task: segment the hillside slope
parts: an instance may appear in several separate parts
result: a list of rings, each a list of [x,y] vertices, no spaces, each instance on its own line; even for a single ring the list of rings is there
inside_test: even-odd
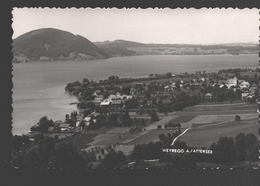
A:
[[[21,61],[25,60],[30,61],[36,60],[35,61],[41,60],[45,61],[56,60],[65,60],[74,59],[78,60],[89,59],[99,59],[108,58],[108,54],[87,39],[79,35],[75,35],[69,32],[51,28],[40,29],[31,31],[24,34],[15,39],[14,38],[13,47],[14,60]]]
[[[258,44],[248,43],[238,43],[228,44],[206,45],[184,44],[147,44],[129,41],[121,40],[117,40],[113,41],[97,42],[95,44],[109,54],[110,57],[124,56],[139,55],[196,55],[229,54],[257,54],[259,50]]]

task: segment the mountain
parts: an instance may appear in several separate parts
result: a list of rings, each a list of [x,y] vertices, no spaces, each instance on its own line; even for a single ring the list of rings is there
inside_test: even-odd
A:
[[[42,29],[34,30],[26,33],[14,39],[13,44],[13,50],[12,50],[14,57],[14,61],[18,62],[21,61],[40,61],[63,60],[68,60],[72,59],[74,60],[97,59],[101,59],[108,58],[109,55],[90,41],[82,36],[73,34],[69,32],[56,29],[52,28],[44,28]]]

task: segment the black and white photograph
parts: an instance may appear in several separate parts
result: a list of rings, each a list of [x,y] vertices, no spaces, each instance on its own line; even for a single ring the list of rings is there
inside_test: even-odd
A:
[[[14,7],[12,13],[13,44],[12,77],[13,86],[12,139],[12,167],[17,168],[111,168],[177,168],[186,169],[209,168],[232,168],[247,169],[259,166],[258,128],[260,119],[259,80],[259,12],[258,8],[232,9],[207,8],[195,9],[121,8],[22,8]]]

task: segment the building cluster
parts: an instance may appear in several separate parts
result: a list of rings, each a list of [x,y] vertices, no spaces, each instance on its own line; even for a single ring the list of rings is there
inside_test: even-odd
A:
[[[191,89],[191,85],[195,88],[199,88],[203,86],[203,85],[207,87],[218,87],[222,89],[227,89],[231,90],[235,92],[237,91],[241,93],[241,100],[245,100],[246,101],[254,96],[257,89],[257,85],[256,84],[252,84],[252,85],[247,81],[240,79],[240,81],[237,77],[231,78],[229,78],[225,80],[219,80],[213,81],[213,78],[207,77],[201,77],[197,78],[194,78],[189,81],[178,80],[180,81],[178,82],[171,82],[167,85],[163,87],[165,92],[173,91],[178,86],[182,91],[187,92],[191,92],[187,90]],[[204,95],[206,99],[212,99],[213,97],[213,92],[209,92]]]
[[[129,100],[133,98],[135,96],[131,95],[121,95],[121,93],[117,92],[116,94],[112,94],[106,99],[102,99],[101,97],[101,100],[97,94],[97,96],[94,100],[94,102],[97,102],[97,98],[100,106],[101,107],[112,107],[119,108],[123,106],[125,104],[126,100]]]
[[[257,89],[257,84],[251,84],[247,81],[242,79],[238,79],[237,77],[225,79],[221,79],[208,76],[204,72],[203,74],[194,76],[190,78],[175,78],[170,81],[165,81],[153,82],[147,85],[143,82],[132,82],[130,90],[128,94],[122,94],[113,90],[105,90],[106,94],[102,93],[98,88],[94,89],[93,94],[91,93],[94,98],[93,100],[89,100],[86,102],[90,102],[95,106],[95,111],[88,115],[80,114],[73,118],[74,125],[76,122],[76,127],[80,127],[83,121],[87,127],[92,122],[96,123],[96,116],[99,114],[95,112],[98,108],[106,108],[113,111],[117,111],[127,106],[126,102],[130,103],[134,99],[135,104],[135,108],[154,108],[159,109],[160,104],[169,106],[169,105],[173,104],[176,97],[175,93],[179,94],[180,90],[191,96],[194,96],[199,94],[207,100],[214,100],[215,91],[219,91],[220,89],[224,89],[238,93],[240,93],[236,95],[241,95],[241,100],[247,101],[255,96],[255,93]],[[48,131],[52,132],[56,130],[61,131],[69,131],[73,130],[72,125],[67,121],[59,121],[54,122],[56,126],[50,127]],[[80,88],[80,86],[75,86],[74,89]],[[175,75],[173,74],[170,76],[175,77]]]
[[[246,100],[250,99],[255,96],[255,91],[257,90],[257,86],[256,84],[252,84],[252,85],[248,82],[244,80],[240,80],[236,77],[232,78],[230,78],[226,80],[222,81],[221,81],[218,83],[213,83],[212,86],[219,86],[219,88],[224,89],[229,89],[234,91],[235,92],[237,91],[241,93],[241,100],[248,101]],[[207,98],[212,98],[212,94],[210,93],[208,93],[204,96]]]

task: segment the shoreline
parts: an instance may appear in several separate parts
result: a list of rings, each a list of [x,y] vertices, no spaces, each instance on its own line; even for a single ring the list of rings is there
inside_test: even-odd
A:
[[[141,55],[123,56],[117,56],[101,59],[90,59],[78,60],[74,59],[62,60],[51,60],[47,61],[39,60],[35,60],[24,62],[12,62],[12,64],[29,63],[39,63],[44,62],[42,63],[51,62],[62,62],[71,61],[76,62],[87,61],[91,61],[98,60],[96,61],[106,60],[122,58],[140,57],[151,56],[161,56],[159,57],[166,56],[232,56],[237,57],[242,56],[255,55],[259,55],[256,53],[246,53],[237,55],[226,53],[224,54],[171,54],[147,54]]]

